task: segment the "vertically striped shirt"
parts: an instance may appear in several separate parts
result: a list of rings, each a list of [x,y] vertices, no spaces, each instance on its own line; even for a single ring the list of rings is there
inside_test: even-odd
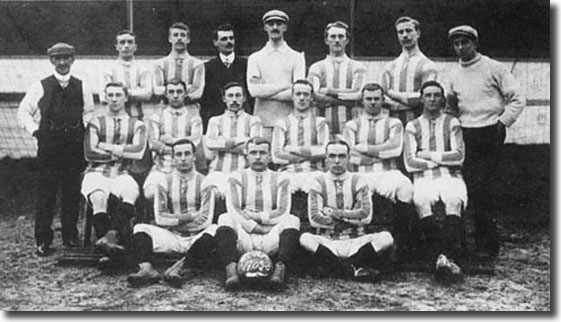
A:
[[[245,231],[251,232],[256,225],[272,225],[276,224],[285,216],[289,215],[291,203],[291,196],[289,190],[289,179],[283,172],[274,172],[268,169],[262,172],[256,172],[249,168],[231,174],[229,181],[229,190],[226,198],[228,213],[234,215],[240,222]]]
[[[310,223],[312,227],[321,228],[334,228],[338,221],[323,213],[323,207],[329,207],[340,212],[345,222],[353,223],[356,225],[364,225],[369,223],[372,218],[372,204],[369,189],[367,183],[361,178],[359,174],[347,172],[339,176],[335,176],[330,172],[326,172],[314,178],[308,198],[308,208]]]
[[[385,171],[398,169],[398,159],[401,155],[403,143],[403,126],[400,120],[393,118],[381,113],[377,116],[372,116],[365,111],[361,116],[347,123],[344,132],[344,139],[351,147],[352,151],[350,161],[351,164],[355,165],[358,172],[368,172]],[[354,150],[358,144],[367,145],[368,151],[364,152],[359,152]]]
[[[320,115],[325,116],[330,127],[331,133],[336,134],[341,134],[343,130],[344,125],[355,116],[352,112],[357,99],[360,98],[360,92],[366,70],[363,64],[358,61],[350,59],[346,54],[340,58],[336,58],[329,55],[323,60],[315,63],[310,67],[308,78],[312,84],[316,93],[321,89],[331,88],[338,90],[345,90],[346,93],[337,95],[340,104],[329,103],[323,108],[319,110]]]
[[[404,155],[405,166],[408,172],[413,173],[414,179],[423,178],[461,177],[461,167],[463,163],[465,154],[465,150],[461,128],[458,119],[448,114],[442,114],[437,118],[432,120],[423,115],[412,121],[407,124],[405,132]],[[418,151],[430,151],[432,161],[417,157]]]
[[[391,89],[405,95],[409,104],[398,103],[392,110],[390,116],[397,117],[405,124],[422,113],[422,109],[419,98],[420,98],[419,89],[424,82],[437,79],[437,71],[435,63],[426,57],[421,51],[417,49],[409,56],[405,51],[394,60],[385,65],[381,80],[381,84],[386,93]]]
[[[278,121],[275,126],[273,131],[272,150],[272,159],[274,163],[282,165],[281,169],[291,172],[302,172],[307,171],[322,170],[323,166],[323,159],[325,156],[325,146],[329,140],[329,127],[325,118],[316,116],[311,113],[304,115],[298,115],[291,113],[290,115]],[[298,147],[298,155],[304,158],[304,161],[294,161],[294,155],[285,151],[285,146],[293,146]]]
[[[150,100],[152,93],[152,74],[150,70],[141,66],[134,60],[128,62],[118,59],[111,64],[107,69],[102,72],[100,83],[101,87],[99,91],[100,95],[100,102],[106,102],[105,95],[103,95],[106,84],[113,82],[120,82],[124,84],[128,92],[128,103],[130,103],[136,107],[136,109],[132,109],[131,116],[135,117],[142,116],[141,102]]]
[[[190,55],[186,52],[181,55],[171,52],[173,53],[156,61],[154,69],[154,82],[153,89],[155,95],[164,95],[165,91],[165,87],[168,82],[173,79],[181,79],[187,84],[187,94],[190,100],[196,100],[201,99],[205,84],[205,73],[204,62]]]
[[[127,172],[130,166],[131,160],[137,160],[141,159],[146,147],[147,135],[145,124],[141,121],[131,118],[127,114],[123,114],[116,117],[107,115],[94,118],[88,125],[85,137],[85,157],[89,164],[85,172],[101,172],[104,176],[112,178]],[[111,156],[104,150],[104,146],[109,145],[118,146],[122,151],[122,157]]]
[[[165,172],[171,171],[172,161],[172,155],[167,153],[163,153],[163,149],[167,144],[165,139],[169,138],[177,139],[182,138],[188,138],[197,146],[200,142],[202,135],[202,121],[198,111],[192,110],[188,110],[184,107],[177,109],[171,107],[167,107],[160,112],[152,115],[149,125],[149,135],[150,147],[152,151],[156,152],[155,164],[158,169]]]
[[[202,184],[205,176],[195,171],[187,175],[176,170],[167,175],[167,186],[164,187],[158,186],[158,192],[155,197],[155,211],[154,216],[157,225],[164,226],[172,231],[197,233],[208,227],[211,223],[214,212],[214,190],[209,187],[203,187]],[[187,217],[187,222],[179,224],[179,216]]]
[[[210,165],[210,170],[230,173],[247,167],[247,162],[244,155],[245,141],[252,137],[257,137],[262,135],[262,124],[258,117],[247,114],[242,110],[236,113],[227,110],[221,115],[212,117],[209,121],[206,137],[206,143],[208,148],[216,154]]]

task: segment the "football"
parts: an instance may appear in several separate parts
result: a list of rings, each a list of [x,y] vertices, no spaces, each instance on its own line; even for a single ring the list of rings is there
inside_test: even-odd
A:
[[[242,255],[238,263],[237,269],[239,277],[248,281],[255,281],[268,280],[273,270],[273,265],[272,261],[267,254],[260,251],[251,251]]]

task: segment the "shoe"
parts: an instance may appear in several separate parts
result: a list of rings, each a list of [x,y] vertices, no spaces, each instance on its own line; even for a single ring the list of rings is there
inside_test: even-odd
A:
[[[149,262],[144,262],[139,264],[139,271],[135,273],[128,275],[127,279],[128,285],[134,287],[145,286],[157,283],[160,279],[160,275],[152,266]]]
[[[226,290],[231,291],[236,290],[238,289],[240,285],[240,281],[237,272],[237,263],[235,262],[230,262],[226,267],[226,277],[225,286]]]
[[[96,247],[100,249],[109,255],[114,256],[120,254],[124,251],[124,246],[118,244],[117,231],[115,230],[109,230],[104,237],[96,241]]]
[[[184,281],[183,276],[182,278],[181,271],[183,267],[184,259],[183,257],[182,259],[177,262],[172,266],[170,267],[164,272],[163,277],[164,281],[171,286],[176,288],[180,288],[182,285]]]
[[[70,248],[76,248],[81,246],[81,244],[80,240],[76,239],[71,239],[63,242],[63,245]]]
[[[278,262],[275,264],[275,268],[272,276],[270,280],[271,287],[276,290],[284,290],[288,287],[287,286],[285,282],[285,277],[286,265],[282,262]]]
[[[45,257],[49,255],[52,251],[49,244],[45,243],[42,243],[38,245],[36,249],[36,253],[38,256]]]
[[[460,280],[462,275],[461,268],[455,263],[447,258],[444,254],[440,254],[436,262],[435,277],[436,281],[447,284],[452,282],[456,282]]]
[[[354,272],[353,275],[352,280],[360,282],[368,282],[375,283],[378,279],[379,274],[380,276],[380,271],[377,270],[373,268],[366,268],[362,267],[356,268],[352,266]]]

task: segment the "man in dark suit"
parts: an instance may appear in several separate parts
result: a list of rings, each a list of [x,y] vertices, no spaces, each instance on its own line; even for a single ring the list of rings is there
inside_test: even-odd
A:
[[[235,40],[233,26],[229,24],[222,24],[215,29],[213,42],[218,51],[218,56],[205,63],[205,86],[201,102],[201,109],[200,113],[203,121],[203,131],[206,132],[208,122],[211,117],[222,114],[225,109],[221,90],[227,83],[236,82],[243,84],[244,90],[248,94],[246,81],[247,63],[247,59],[237,56],[234,51],[235,45]],[[252,114],[253,110],[253,98],[248,97],[244,108],[247,113]]]

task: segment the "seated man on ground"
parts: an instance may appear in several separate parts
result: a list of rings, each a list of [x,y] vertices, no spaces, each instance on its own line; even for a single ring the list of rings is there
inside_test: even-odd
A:
[[[461,242],[464,231],[461,216],[462,211],[467,205],[467,190],[461,174],[461,169],[465,154],[465,149],[460,124],[458,119],[442,112],[445,102],[444,89],[437,81],[428,81],[423,84],[420,90],[423,107],[423,115],[409,122],[406,127],[406,136],[404,146],[404,156],[406,169],[413,174],[414,182],[414,196],[413,200],[421,219],[421,225],[427,241],[427,253],[431,262],[436,260],[436,279],[461,276],[461,269],[453,260],[459,260],[462,252]],[[439,224],[439,219],[433,212],[433,206],[440,201],[445,205],[445,216],[443,224]]]
[[[388,208],[392,209],[390,218],[391,224],[391,231],[396,240],[399,262],[407,261],[416,246],[416,242],[413,238],[409,227],[411,222],[416,216],[415,209],[412,202],[413,194],[413,184],[398,168],[398,162],[401,157],[403,142],[403,125],[399,119],[388,116],[382,109],[384,101],[384,93],[381,85],[370,83],[364,86],[362,90],[362,103],[364,110],[362,114],[345,125],[344,132],[344,137],[351,148],[351,155],[350,162],[354,168],[367,182],[371,191],[375,194],[374,205],[387,204]],[[383,206],[378,206],[374,216],[380,216]]]
[[[274,163],[280,165],[280,170],[286,172],[289,178],[293,205],[293,214],[298,215],[303,222],[307,221],[307,214],[305,213],[307,196],[312,178],[320,174],[323,169],[323,160],[325,156],[325,145],[329,140],[329,129],[326,118],[315,116],[311,107],[313,91],[312,84],[305,80],[298,80],[293,83],[292,90],[293,110],[289,115],[276,123],[273,131],[272,150],[272,158]]]
[[[392,235],[386,231],[375,233],[366,233],[365,227],[372,219],[372,204],[368,186],[363,178],[359,174],[347,172],[348,161],[350,156],[350,147],[345,141],[337,140],[328,143],[326,147],[326,164],[328,171],[315,178],[310,191],[308,203],[309,219],[314,233],[303,233],[300,238],[300,243],[306,251],[312,253],[317,265],[318,276],[323,277],[329,273],[340,275],[360,281],[375,281],[380,271],[386,269],[385,264],[389,263],[388,258],[392,255],[394,242]]]
[[[215,247],[214,237],[216,230],[216,226],[211,224],[214,205],[214,190],[203,186],[204,176],[194,169],[196,146],[188,139],[180,139],[171,146],[174,166],[173,170],[167,177],[166,185],[157,187],[154,209],[155,224],[138,224],[134,226],[134,233],[131,239],[131,249],[139,267],[139,271],[128,276],[127,280],[130,285],[137,286],[157,282],[160,278],[160,274],[153,267],[151,257],[152,253],[181,254],[187,257],[173,266],[164,273],[163,279],[174,286],[180,286],[183,282],[181,271],[184,262],[207,257]]]
[[[300,223],[299,219],[289,213],[291,200],[289,190],[289,181],[285,174],[269,170],[267,166],[270,161],[270,142],[263,138],[251,138],[247,144],[247,156],[249,168],[233,173],[229,180],[229,191],[227,197],[227,203],[228,213],[220,216],[216,233],[217,251],[226,270],[225,288],[229,290],[237,289],[240,285],[240,281],[237,271],[237,263],[241,255],[247,252],[257,250],[277,259],[270,282],[273,288],[282,289],[286,288],[285,279],[285,271],[298,247],[298,243]]]
[[[97,238],[96,246],[111,255],[116,255],[122,251],[130,236],[132,228],[131,223],[136,217],[134,204],[139,195],[139,188],[135,180],[129,175],[128,170],[132,160],[138,160],[142,158],[146,146],[147,138],[146,128],[143,122],[128,116],[124,109],[127,98],[127,91],[122,83],[108,83],[105,87],[105,93],[108,104],[108,109],[107,113],[92,120],[88,125],[85,140],[85,157],[89,164],[84,176],[81,191],[93,208],[93,224]],[[108,204],[116,205],[108,208]]]
[[[211,117],[208,126],[206,137],[206,147],[211,151],[214,156],[210,165],[210,171],[207,177],[207,181],[218,189],[218,201],[223,202],[227,192],[229,174],[233,172],[241,170],[247,167],[247,161],[245,157],[245,147],[248,140],[252,137],[256,137],[261,136],[262,132],[261,120],[258,117],[247,114],[242,108],[245,101],[245,93],[241,84],[236,82],[232,82],[225,85],[223,92],[223,100],[226,106],[226,110],[223,114]],[[223,206],[223,212],[227,210]],[[213,222],[217,221],[216,217]]]

